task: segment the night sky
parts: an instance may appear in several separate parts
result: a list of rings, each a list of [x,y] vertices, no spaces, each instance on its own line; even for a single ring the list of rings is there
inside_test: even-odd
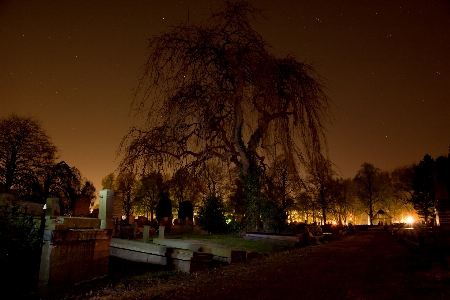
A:
[[[339,169],[338,176],[353,177],[362,163],[369,162],[384,170],[420,161],[426,153],[434,157],[447,154],[450,140],[450,1],[281,1],[248,1],[265,12],[266,20],[262,18],[253,26],[279,55],[293,54],[300,60],[314,65],[319,74],[326,78],[327,93],[332,100],[333,120],[326,125],[330,158]],[[102,178],[117,168],[116,152],[121,139],[135,121],[130,114],[130,103],[144,64],[148,38],[167,30],[169,26],[189,20],[195,24],[220,6],[220,1],[0,1],[0,118],[13,113],[36,116],[61,152],[60,159],[77,168],[100,190]]]

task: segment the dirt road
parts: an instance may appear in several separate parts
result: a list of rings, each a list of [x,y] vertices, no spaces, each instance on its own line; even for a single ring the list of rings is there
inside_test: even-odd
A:
[[[177,287],[175,291],[163,293],[159,299],[350,299],[450,299],[450,278],[446,272],[433,271],[425,260],[413,254],[385,231],[362,231],[356,235],[323,245],[294,250],[286,253],[280,253],[266,259],[257,260],[240,265],[231,266],[226,270],[217,269],[210,273],[198,276],[196,279]]]

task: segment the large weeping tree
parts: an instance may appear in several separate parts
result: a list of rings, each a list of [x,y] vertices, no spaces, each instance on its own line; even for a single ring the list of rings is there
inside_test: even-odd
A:
[[[121,169],[137,169],[143,172],[156,164],[177,164],[193,166],[201,166],[203,162],[213,157],[234,163],[241,171],[247,205],[247,220],[252,219],[250,212],[255,205],[261,186],[261,166],[265,164],[265,158],[283,154],[291,164],[320,151],[324,141],[323,130],[328,111],[328,100],[322,84],[312,66],[301,62],[292,56],[280,58],[271,53],[265,40],[251,27],[250,21],[261,12],[246,2],[227,2],[222,9],[215,13],[201,25],[182,24],[174,27],[169,32],[150,39],[147,62],[133,101],[133,109],[147,116],[145,126],[138,128],[132,128],[122,141],[120,151],[124,154]]]

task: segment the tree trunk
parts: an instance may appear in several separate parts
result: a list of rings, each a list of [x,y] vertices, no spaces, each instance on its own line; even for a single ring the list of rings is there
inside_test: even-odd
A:
[[[247,175],[250,164],[246,151],[245,146],[243,140],[242,133],[244,120],[243,115],[243,111],[241,103],[243,98],[243,82],[242,73],[239,69],[237,94],[235,100],[234,108],[235,112],[235,117],[234,115],[235,120],[234,131],[235,145],[238,150],[241,161],[240,162],[242,165],[242,171],[243,175]]]
[[[322,208],[323,220],[324,226],[326,223],[326,206],[325,193],[322,189],[321,194],[321,204]]]

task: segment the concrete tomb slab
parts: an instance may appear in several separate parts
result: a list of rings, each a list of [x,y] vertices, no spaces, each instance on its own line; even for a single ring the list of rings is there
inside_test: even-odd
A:
[[[166,255],[167,251],[167,247],[150,243],[144,243],[135,241],[119,239],[114,238],[111,240],[110,251],[111,256],[117,257],[132,261],[149,263],[161,265],[167,265],[167,259]]]

